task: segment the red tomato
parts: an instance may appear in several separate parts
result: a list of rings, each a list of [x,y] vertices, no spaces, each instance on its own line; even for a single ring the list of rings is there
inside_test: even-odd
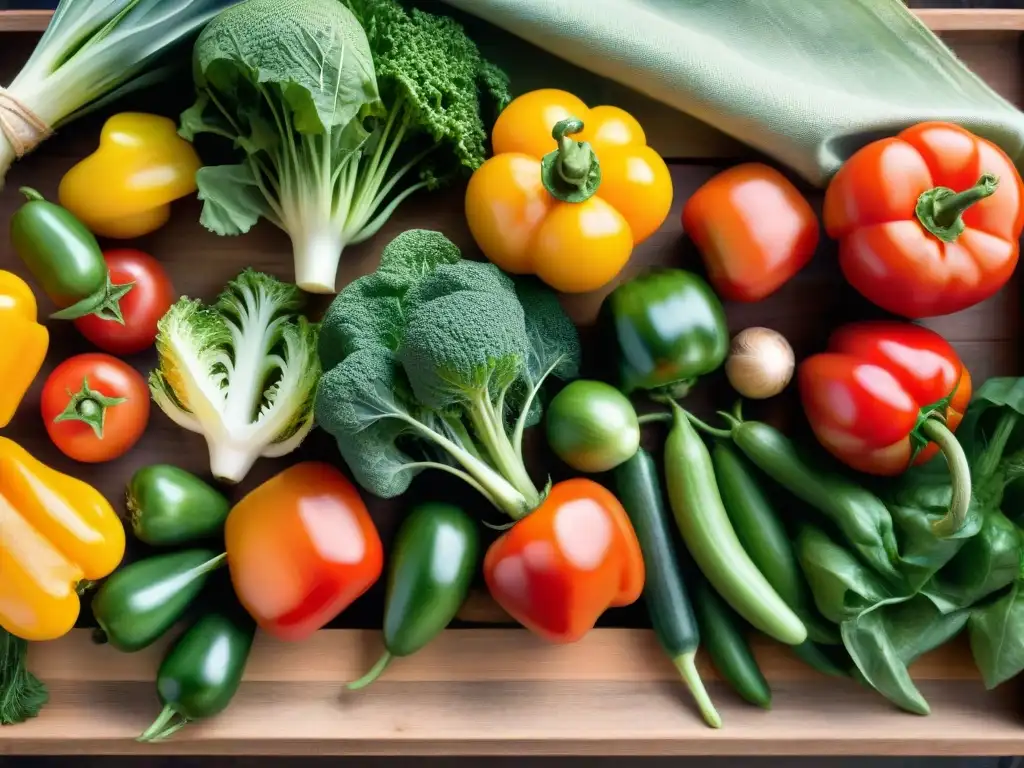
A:
[[[91,314],[75,320],[74,325],[84,337],[101,349],[116,355],[137,354],[153,345],[157,332],[157,323],[175,300],[174,289],[163,267],[152,257],[140,251],[131,249],[118,249],[105,252],[104,256],[113,285],[135,284],[119,302],[125,324]]]
[[[358,490],[342,473],[327,463],[306,461],[286,469],[249,493],[233,508],[225,524],[225,538],[229,570],[237,597],[263,631],[285,641],[302,640],[321,628],[370,588],[382,574],[383,550],[379,535]]]
[[[54,444],[66,455],[78,461],[90,463],[104,462],[121,456],[137,442],[145,430],[150,413],[150,396],[147,384],[139,373],[122,361],[105,354],[91,353],[69,358],[53,371],[44,384],[41,401],[41,408],[44,424]]]

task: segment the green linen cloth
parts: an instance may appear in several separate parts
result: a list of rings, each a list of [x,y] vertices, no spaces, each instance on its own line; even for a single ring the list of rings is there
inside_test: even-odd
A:
[[[999,144],[1018,164],[1024,151],[1024,114],[997,94],[963,64],[900,0],[444,0],[448,5],[478,17],[576,65],[693,116],[789,166],[814,185],[823,185],[853,151],[869,141],[920,121],[936,119],[957,122]],[[528,66],[529,51],[498,56],[515,81],[518,61]]]

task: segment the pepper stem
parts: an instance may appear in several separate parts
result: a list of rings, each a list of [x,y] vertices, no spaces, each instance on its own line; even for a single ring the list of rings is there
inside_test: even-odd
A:
[[[376,680],[385,670],[389,665],[393,657],[390,652],[385,651],[371,669],[362,677],[357,680],[352,682],[347,685],[348,690],[360,690],[366,687]]]
[[[944,242],[955,242],[965,228],[962,216],[969,207],[994,194],[998,187],[999,179],[994,174],[984,173],[974,186],[960,192],[944,187],[934,187],[922,193],[918,200],[915,211],[920,223],[931,233]]]
[[[104,422],[106,409],[126,402],[127,398],[121,397],[109,397],[90,388],[86,376],[82,384],[82,389],[76,393],[68,392],[70,399],[65,409],[53,419],[54,424],[65,421],[80,421],[91,427],[98,439],[103,439]]]
[[[713,728],[721,728],[722,724],[721,718],[709,696],[696,668],[695,661],[696,652],[685,653],[674,658],[673,662],[691,693],[706,723]]]
[[[187,725],[189,721],[174,709],[172,705],[167,704],[150,727],[135,740],[141,742],[149,742],[163,740]],[[171,722],[178,718],[178,722]]]
[[[949,509],[942,519],[932,524],[932,529],[936,536],[943,538],[952,537],[962,529],[966,521],[972,495],[970,467],[963,449],[947,426],[939,419],[929,418],[924,420],[920,427],[922,436],[938,445],[946,460],[950,472],[952,495]]]
[[[600,184],[601,176],[599,161],[591,145],[587,142],[574,141],[570,136],[581,131],[585,125],[577,117],[570,117],[557,122],[552,131],[552,136],[559,146],[556,150],[544,156],[541,162],[541,173],[544,186],[553,197],[564,202],[575,203],[584,202],[595,194]]]

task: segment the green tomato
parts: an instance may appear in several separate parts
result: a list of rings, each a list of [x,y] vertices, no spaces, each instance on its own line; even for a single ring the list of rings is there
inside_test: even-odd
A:
[[[577,380],[566,386],[552,401],[548,410],[546,426],[548,442],[555,454],[571,467],[580,471],[594,473],[611,470],[631,458],[639,448],[640,430],[637,415],[629,399],[612,386],[599,381]]]

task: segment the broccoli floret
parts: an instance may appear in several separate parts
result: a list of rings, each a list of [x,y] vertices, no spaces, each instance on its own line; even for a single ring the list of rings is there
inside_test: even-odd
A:
[[[451,263],[436,259],[410,282],[410,270],[397,270],[398,252],[394,249],[377,272],[350,285],[339,294],[328,314],[333,342],[328,350],[320,350],[328,370],[321,383],[316,404],[316,422],[336,437],[340,450],[361,485],[377,495],[388,497],[404,492],[415,473],[429,467],[445,469],[469,483],[500,508],[518,519],[543,499],[524,467],[521,445],[523,429],[540,415],[539,391],[547,375],[576,376],[580,353],[577,333],[553,293],[538,284],[513,281],[491,265],[465,261]],[[382,280],[387,261],[394,274],[404,274],[394,327],[385,335],[364,332],[378,306],[363,281]],[[436,241],[420,237],[404,241],[404,246]],[[341,310],[362,320],[347,323]],[[409,257],[407,263],[426,263]],[[393,297],[398,283],[390,283]],[[352,350],[339,356],[336,350]]]
[[[230,283],[212,307],[183,296],[159,322],[156,343],[159,367],[150,374],[150,387],[155,403],[179,426],[204,435],[209,446],[212,474],[227,482],[240,482],[258,457],[280,457],[296,449],[313,426],[313,400],[321,369],[317,353],[317,327],[298,314],[303,298],[296,287],[248,268]]]
[[[383,346],[393,351],[397,349],[401,340],[403,319],[407,311],[406,292],[435,268],[460,261],[461,255],[457,247],[440,233],[427,230],[409,230],[396,237],[384,250],[377,270],[352,282],[332,303],[322,321],[318,353],[325,369],[331,368],[359,349]]]

